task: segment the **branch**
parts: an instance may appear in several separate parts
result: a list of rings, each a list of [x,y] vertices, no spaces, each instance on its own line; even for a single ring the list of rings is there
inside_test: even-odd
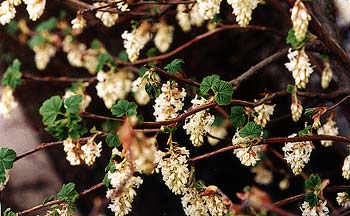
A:
[[[61,76],[62,77],[57,77],[47,76],[43,77],[37,76],[27,73],[22,73],[23,78],[24,78],[28,80],[38,81],[47,82],[73,82],[86,81],[90,83],[94,82],[97,78],[95,77],[77,78]]]

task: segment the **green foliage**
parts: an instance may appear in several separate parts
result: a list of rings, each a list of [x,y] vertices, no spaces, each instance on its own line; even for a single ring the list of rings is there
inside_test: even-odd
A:
[[[54,200],[55,200],[55,198],[52,194],[51,196],[45,198],[43,201],[42,205],[46,205],[45,204]]]
[[[295,94],[297,90],[295,85],[289,84],[287,86],[287,92],[290,94]]]
[[[308,136],[312,135],[310,129],[311,131],[312,126],[306,126],[305,128],[298,132],[298,136]]]
[[[317,196],[313,193],[306,193],[305,196],[305,201],[312,207],[316,206],[318,204],[318,200]]]
[[[231,111],[229,119],[236,128],[237,128],[246,124],[246,115],[242,106],[235,106],[231,108]]]
[[[15,34],[18,29],[18,22],[14,20],[13,20],[8,24],[7,28],[6,32],[8,32],[6,33],[12,36],[15,36]]]
[[[219,81],[220,80],[220,76],[215,74],[213,75],[208,76],[204,78],[203,79],[201,83],[200,82],[200,87],[199,89],[201,94],[204,95],[208,95],[209,91],[213,88],[214,84],[215,83]]]
[[[305,43],[311,38],[307,36],[306,36],[304,40],[300,41],[297,40],[295,36],[295,32],[294,29],[291,28],[288,32],[287,38],[286,39],[286,43],[291,45],[292,48],[297,49],[305,45]]]
[[[4,216],[15,216],[18,215],[14,212],[9,208],[8,208],[3,212],[4,214]]]
[[[161,87],[158,85],[153,85],[149,83],[148,82],[145,86],[145,90],[150,97],[151,99],[156,98],[161,94]]]
[[[33,36],[32,36],[28,42],[29,47],[32,49],[35,49],[33,48],[42,44],[46,43],[46,40],[44,36],[40,35],[35,35]]]
[[[321,179],[317,174],[315,175],[316,174],[311,174],[307,180],[305,180],[305,184],[304,185],[305,189],[310,189],[315,190],[319,187],[321,183]]]
[[[313,115],[317,113],[317,110],[316,110],[312,108],[307,108],[306,110],[305,108],[304,114],[305,116],[311,119]]]
[[[214,91],[215,95],[215,101],[220,105],[229,105],[232,99],[233,91],[231,84],[229,82],[221,80],[218,80],[220,81],[214,83],[212,90]]]
[[[98,64],[96,68],[96,70],[97,72],[102,71],[104,66],[106,65],[111,66],[115,66],[115,64],[113,58],[107,53],[100,53],[98,57]]]
[[[213,126],[222,126],[224,124],[225,120],[226,119],[221,116],[217,115],[216,114],[215,119],[212,125]]]
[[[13,167],[13,163],[16,157],[16,152],[14,150],[7,148],[0,148],[0,170],[7,170],[12,168]]]
[[[102,182],[105,186],[106,187],[108,188],[110,184],[110,179],[108,178],[108,174],[105,174],[104,178],[103,178]]]
[[[92,40],[90,47],[92,48],[90,49],[95,49],[96,50],[100,48],[101,46],[101,44],[99,40],[97,39],[93,39],[93,42]]]
[[[49,31],[53,29],[57,26],[57,19],[53,17],[49,19],[42,22],[36,27],[36,31],[38,32]]]
[[[7,86],[9,86],[14,89],[21,84],[21,80],[22,74],[20,71],[21,63],[18,59],[15,59],[9,67],[8,67],[3,75],[2,81],[2,85]]]
[[[121,117],[125,115],[129,116],[133,115],[137,115],[137,107],[136,103],[132,102],[128,102],[127,100],[121,99],[123,100],[119,100],[118,103],[113,105],[111,109],[112,114],[118,117]]]
[[[171,73],[175,73],[180,71],[181,69],[181,64],[184,64],[184,60],[180,59],[174,59],[173,61],[165,66],[164,69]]]
[[[54,96],[45,101],[40,108],[39,111],[42,116],[44,125],[47,126],[46,129],[49,133],[55,137],[60,140],[66,139],[67,137],[71,137],[72,139],[76,139],[87,132],[87,129],[79,123],[83,120],[79,115],[80,108],[80,104],[82,99],[82,95],[73,95],[63,101],[59,96]],[[65,108],[65,112],[62,111],[63,103]]]
[[[210,20],[211,21],[209,22],[214,24],[222,22],[222,19],[217,15],[216,15]]]
[[[66,202],[71,209],[73,208],[73,204],[75,201],[79,196],[78,192],[75,189],[75,184],[73,183],[67,183],[69,184],[64,184],[61,189],[58,193],[57,195],[58,199]]]
[[[118,136],[115,132],[111,132],[110,134],[109,132],[105,139],[106,142],[109,147],[116,147],[120,146],[120,140]]]
[[[151,47],[153,48],[148,49],[146,53],[146,56],[149,58],[157,55],[158,51],[155,47]]]
[[[260,126],[253,122],[249,122],[239,131],[239,135],[244,138],[245,137],[258,138],[260,135],[262,130]]]
[[[128,59],[128,55],[126,51],[127,50],[122,50],[118,55],[118,59],[120,59],[122,61],[126,62],[130,59]]]

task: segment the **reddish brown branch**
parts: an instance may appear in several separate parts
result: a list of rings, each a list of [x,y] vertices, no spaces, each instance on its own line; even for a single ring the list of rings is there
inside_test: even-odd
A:
[[[96,77],[95,77],[77,78],[61,76],[62,77],[57,77],[47,76],[43,77],[37,76],[27,73],[23,73],[22,75],[24,79],[29,80],[45,82],[71,82],[86,81],[90,83],[94,82],[96,79]]]

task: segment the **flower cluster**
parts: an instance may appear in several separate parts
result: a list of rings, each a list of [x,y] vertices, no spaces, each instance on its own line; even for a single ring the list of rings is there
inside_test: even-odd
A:
[[[303,110],[303,109],[300,99],[299,101],[296,94],[292,94],[291,99],[291,112],[293,121],[296,122],[301,118]]]
[[[88,82],[84,82],[82,83],[78,83],[71,88],[66,90],[65,95],[62,97],[65,99],[70,97],[74,95],[79,95],[79,94],[83,96],[82,102],[80,104],[80,109],[81,111],[85,111],[85,110],[89,105],[91,101],[92,100],[90,95],[86,94],[85,91],[86,87],[90,84]]]
[[[330,65],[329,61],[325,61],[324,64],[324,68],[322,72],[321,83],[321,85],[323,89],[327,89],[328,88],[333,76],[333,72],[330,66]]]
[[[96,13],[96,17],[101,20],[103,24],[107,27],[112,27],[116,22],[119,17],[119,14],[117,13],[113,13],[105,11],[98,10]],[[121,1],[116,5],[119,10],[123,12],[128,11],[128,5],[126,2],[122,1]],[[97,2],[92,5],[96,8],[98,8],[107,6],[107,3],[101,2]]]
[[[189,151],[184,147],[178,147],[174,146],[170,151],[166,153],[157,150],[155,162],[157,163],[156,171],[158,172],[160,168],[162,174],[163,180],[165,183],[174,194],[180,194],[182,195],[186,193],[187,189],[187,185],[189,178],[189,174],[190,174],[189,170],[187,166],[187,160],[189,156]]]
[[[327,203],[327,201],[325,201],[319,200],[318,204],[315,206],[310,206],[308,202],[304,201],[304,202],[300,208],[302,212],[302,216],[325,216],[329,215],[329,210],[326,205]]]
[[[125,48],[128,55],[128,57],[131,62],[135,62],[138,58],[141,50],[151,38],[151,34],[149,31],[151,27],[149,23],[147,22],[142,22],[139,27],[135,29],[131,32],[125,31],[124,32],[121,37],[124,41],[123,43]]]
[[[0,24],[4,25],[11,22],[10,21],[15,17],[16,12],[15,5],[11,4],[9,0],[4,0],[6,1],[2,1],[0,7]]]
[[[284,158],[291,166],[292,172],[296,175],[300,174],[305,165],[309,162],[313,146],[311,141],[303,141],[301,142],[289,142],[285,143],[285,145],[282,149],[284,153]],[[293,134],[288,137],[295,137],[296,135],[297,134]]]
[[[259,2],[259,0],[227,0],[228,4],[230,4],[231,5],[233,9],[233,13],[236,17],[236,20],[241,27],[246,27],[249,23],[252,18],[252,12],[257,6]]]
[[[15,6],[21,5],[22,1],[20,0],[5,0],[1,2],[0,9],[0,24],[3,25],[10,23],[10,21],[14,18],[16,13],[16,9]],[[26,9],[29,15],[29,18],[33,21],[35,21],[40,18],[44,11],[46,3],[46,0],[23,0],[23,2],[27,5]]]
[[[2,115],[5,119],[9,119],[11,110],[12,110],[17,107],[17,103],[14,98],[13,93],[14,90],[9,86],[4,86],[2,90],[2,94],[0,104],[0,115]]]
[[[187,134],[190,135],[190,139],[193,145],[196,146],[200,146],[203,144],[204,140],[204,135],[208,132],[210,132],[211,126],[213,123],[215,119],[214,115],[210,115],[210,114],[207,110],[203,110],[198,112],[197,112],[193,115],[187,117],[185,123],[183,127],[185,129]],[[197,94],[196,97],[191,101],[193,105],[192,108],[195,108],[202,105],[206,103],[207,101],[205,98],[197,99]]]
[[[121,70],[116,73],[115,74],[114,70],[111,70],[107,72],[101,72],[103,71],[98,72],[97,77],[98,83],[96,86],[97,91],[97,95],[104,100],[105,105],[109,110],[115,102],[119,99],[124,99],[126,95],[130,92],[132,86],[132,82],[133,74],[127,71],[123,70]]]
[[[6,175],[4,175],[5,179],[4,181],[0,182],[0,192],[4,189],[9,180],[9,170],[5,170],[4,174]]]
[[[343,164],[342,171],[342,176],[346,179],[350,179],[350,155],[346,157]]]
[[[132,82],[132,85],[131,92],[133,92],[135,100],[139,105],[144,105],[148,104],[151,98],[150,97],[146,91],[146,89],[145,91],[146,82],[142,77],[138,77],[137,79]]]
[[[335,125],[336,125],[336,122],[332,120],[331,116],[327,121],[322,127],[318,128],[317,133],[317,134],[322,135],[322,134],[327,135],[331,135],[335,136],[339,134],[338,129]],[[322,139],[321,144],[326,147],[332,146],[333,142],[334,141],[328,140],[323,140]]]
[[[267,169],[261,164],[260,164],[256,166],[251,168],[251,172],[256,174],[254,179],[255,181],[256,182],[263,185],[266,185],[271,183],[273,179],[273,175],[271,171]]]
[[[156,121],[162,121],[177,117],[179,111],[183,108],[184,104],[183,102],[186,95],[185,88],[180,90],[177,83],[168,81],[164,84],[163,85],[161,89],[161,93],[158,98],[156,98],[154,107],[155,111],[154,112],[154,116],[156,117]]]
[[[204,21],[203,17],[200,15],[199,10],[198,4],[196,4],[187,8],[187,5],[181,4],[180,3],[177,7],[177,13],[176,18],[178,21],[178,23],[181,28],[184,32],[187,32],[191,30],[191,26],[193,25],[198,27],[202,26],[202,25]],[[191,8],[190,12],[185,12],[190,8]]]
[[[214,16],[220,13],[220,5],[222,0],[197,0],[198,10],[199,13],[204,20],[209,20],[214,18]]]
[[[208,209],[206,205],[205,204],[204,200],[197,190],[193,188],[189,188],[191,189],[188,189],[184,196],[181,199],[181,201],[185,214],[189,216],[208,216]]]
[[[120,163],[115,163],[115,169],[113,172],[109,171],[107,177],[110,181],[112,188],[107,191],[106,197],[111,200],[111,204],[107,207],[110,208],[112,212],[114,212],[116,216],[123,216],[129,213],[132,209],[132,203],[136,195],[135,189],[139,187],[144,181],[138,176],[133,176],[128,162],[125,160]]]
[[[309,59],[304,49],[305,48],[303,48],[299,50],[295,50],[289,49],[289,55],[288,53],[289,62],[285,64],[285,65],[290,72],[292,72],[292,75],[295,81],[295,85],[300,89],[304,89],[308,83],[310,75],[313,73],[313,69],[310,64]]]
[[[346,192],[339,192],[338,194],[337,192],[337,196],[336,199],[339,205],[343,207],[348,208],[350,207],[350,197],[348,193]]]
[[[45,215],[43,216],[50,216],[54,215],[65,216],[73,216],[75,215],[74,212],[70,211],[70,209],[68,205],[66,204],[62,204],[58,207],[56,207],[52,210],[47,211]]]
[[[154,43],[156,47],[159,51],[163,53],[167,51],[169,48],[173,40],[173,37],[174,27],[166,24],[167,23],[163,20],[162,20],[154,26],[157,31],[154,38]]]
[[[295,32],[295,36],[298,41],[303,41],[306,35],[306,34],[308,27],[309,21],[311,20],[311,16],[310,16],[306,7],[302,1],[303,0],[297,0],[295,2],[291,12],[291,20],[293,24],[293,28]]]
[[[27,6],[26,8],[28,13],[31,20],[35,21],[40,18],[40,17],[43,13],[45,8],[46,2],[46,0],[23,0],[23,1]]]
[[[56,53],[57,49],[53,44],[49,43],[42,43],[44,44],[40,44],[32,48],[35,53],[35,59],[36,67],[40,70],[44,70],[47,66],[50,60]]]
[[[219,216],[223,216],[227,215],[227,208],[223,199],[223,197],[217,194],[212,194],[208,196],[203,196],[206,206],[211,216],[212,215]]]
[[[72,29],[81,30],[86,27],[87,23],[83,16],[82,15],[78,13],[76,17],[76,18],[71,21],[72,27]]]
[[[215,145],[219,143],[220,139],[224,139],[227,134],[227,131],[225,127],[226,126],[216,126],[212,125],[210,131],[210,135],[215,136],[213,137],[209,136],[207,136],[208,142],[211,145]],[[218,139],[216,139],[216,138],[220,138]]]
[[[75,165],[79,165],[83,162],[89,166],[93,165],[94,161],[95,162],[96,158],[100,157],[102,149],[102,142],[99,142],[97,145],[94,141],[94,137],[92,137],[85,144],[81,146],[79,141],[74,141],[70,138],[68,138],[63,142],[64,150],[67,154],[66,158],[70,163],[73,167]]]
[[[149,174],[153,172],[155,165],[156,144],[156,138],[154,137],[148,137],[144,136],[144,134],[140,132],[136,132],[135,135],[135,142],[132,143],[130,147],[134,160],[135,169],[139,172],[145,174]]]
[[[258,114],[254,116],[254,122],[259,125],[263,128],[265,127],[267,123],[270,119],[270,116],[273,114],[275,105],[271,105],[263,104],[254,108],[254,111]]]

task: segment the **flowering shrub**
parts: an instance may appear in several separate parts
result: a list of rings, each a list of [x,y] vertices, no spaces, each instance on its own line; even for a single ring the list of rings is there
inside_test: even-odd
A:
[[[40,107],[34,112],[41,117],[41,128],[55,141],[42,143],[35,149],[25,153],[16,152],[1,142],[0,149],[0,191],[5,191],[11,176],[11,170],[16,168],[16,161],[47,148],[60,148],[68,166],[88,167],[94,177],[100,180],[87,186],[71,182],[64,184],[59,192],[30,209],[23,210],[10,206],[2,213],[6,216],[23,215],[47,207],[46,215],[77,215],[76,210],[90,211],[88,205],[81,207],[76,201],[82,197],[88,197],[101,188],[105,188],[97,196],[107,204],[96,213],[122,216],[133,212],[140,196],[148,202],[143,195],[145,186],[154,193],[165,190],[174,198],[173,206],[183,206],[175,215],[299,215],[308,216],[341,215],[350,205],[350,188],[347,181],[350,177],[349,135],[350,61],[347,54],[350,49],[348,28],[343,36],[337,35],[342,24],[350,24],[350,19],[343,15],[342,8],[350,8],[350,1],[336,0],[337,10],[332,7],[332,0],[322,5],[319,1],[209,0],[177,0],[165,1],[121,0],[93,1],[69,0],[65,3],[42,0],[1,0],[0,7],[0,60],[7,68],[2,72],[0,110],[1,122],[11,118],[14,110],[35,92],[23,91],[32,81],[51,88],[51,83],[64,83],[56,93],[44,92],[45,100],[40,99]],[[322,154],[336,156],[337,160],[327,162],[319,158]],[[21,46],[22,53],[10,47],[5,41]],[[231,152],[223,162],[215,155]],[[275,54],[265,57],[276,46],[281,48]],[[224,170],[224,176],[215,176],[215,169]],[[156,181],[149,183],[152,177],[162,181],[163,188]],[[304,183],[304,190],[300,189],[300,178]],[[293,203],[294,207],[286,207],[286,203]],[[333,153],[335,149],[346,154]],[[338,24],[333,22],[337,13]],[[330,192],[337,192],[337,196],[332,196]],[[204,170],[202,163],[208,161]],[[291,193],[302,193],[289,197]]]

